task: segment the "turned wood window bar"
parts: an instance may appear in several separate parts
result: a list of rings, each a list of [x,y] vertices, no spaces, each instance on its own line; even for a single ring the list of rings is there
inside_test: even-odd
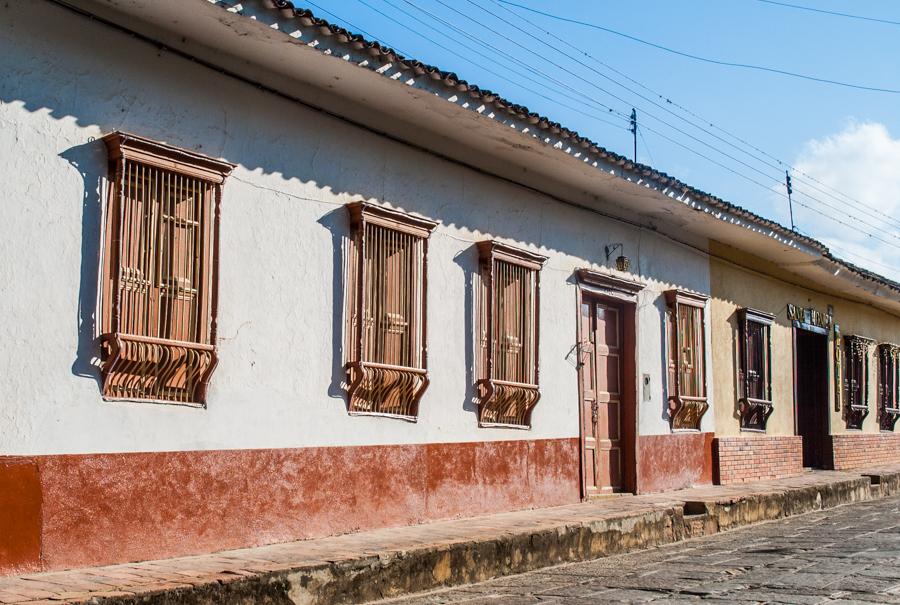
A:
[[[208,383],[217,360],[215,348],[215,322],[218,234],[218,209],[221,199],[221,187],[234,165],[129,134],[115,132],[103,138],[109,153],[110,186],[105,218],[101,327],[103,394],[104,398],[196,405],[204,405]]]
[[[883,431],[893,431],[897,420],[900,415],[900,362],[900,346],[889,343],[883,343],[878,346],[879,374],[879,388],[878,395],[879,399],[878,414],[879,427]]]
[[[484,241],[478,243],[480,261],[477,341],[479,345],[476,368],[476,394],[478,405],[480,426],[530,428],[532,411],[540,397],[538,381],[539,289],[539,274],[546,257],[515,248],[496,241]]]
[[[666,291],[667,311],[668,370],[669,397],[668,402],[670,423],[673,430],[680,431],[685,430],[700,431],[702,418],[708,408],[705,357],[705,328],[704,319],[707,296],[681,290]]]
[[[741,426],[741,430],[765,432],[767,421],[773,410],[771,379],[771,327],[775,320],[774,315],[746,308],[738,311],[739,331],[740,365],[738,380],[741,393],[738,404]]]
[[[346,356],[348,410],[351,414],[388,416],[413,421],[417,420],[419,403],[428,385],[425,333],[426,327],[426,266],[428,238],[438,223],[363,202],[347,204],[351,226],[346,258]]]
[[[844,337],[844,371],[843,390],[845,405],[844,413],[847,429],[862,429],[864,420],[869,415],[868,397],[869,387],[868,383],[869,369],[869,357],[874,341],[864,337],[852,335]]]

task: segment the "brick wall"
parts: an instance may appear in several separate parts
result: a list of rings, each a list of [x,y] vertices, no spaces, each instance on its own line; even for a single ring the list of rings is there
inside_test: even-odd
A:
[[[729,484],[793,476],[802,473],[802,438],[798,436],[762,436],[760,437],[740,437],[718,438],[714,440],[715,475],[717,484]]]
[[[900,462],[900,434],[889,433],[871,434],[850,434],[832,435],[833,459],[835,470],[842,470]]]

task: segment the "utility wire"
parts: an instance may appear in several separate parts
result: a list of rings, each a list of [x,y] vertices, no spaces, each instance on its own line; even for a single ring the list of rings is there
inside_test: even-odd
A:
[[[611,113],[617,114],[624,119],[630,119],[624,113],[594,99],[589,95],[579,90],[510,54],[499,48],[474,36],[444,19],[407,0],[402,1],[418,11],[424,13],[438,22],[477,44],[488,48],[512,62],[541,77],[576,94],[584,102],[602,107]],[[583,81],[585,80],[557,63],[550,61],[551,65],[568,73]],[[390,0],[384,0],[385,3],[396,7]],[[455,12],[460,13],[455,9],[449,7]],[[521,48],[525,48],[521,44],[517,44]],[[442,4],[441,0],[436,0]]]
[[[844,203],[848,201],[859,206],[861,211],[873,218],[884,220],[883,212],[879,209],[830,186],[803,171],[768,153],[738,136],[725,130],[681,105],[674,102],[668,97],[652,89],[546,29],[503,5],[502,0],[493,0],[498,6],[511,15],[526,23],[562,44],[572,49],[656,96],[666,104],[675,107],[762,155],[775,163],[762,159],[738,145],[706,129],[703,124],[699,124],[680,115],[665,105],[645,96],[611,77],[586,65],[555,47],[538,39],[532,34],[504,19],[500,16],[468,0],[472,4],[510,26],[577,62],[602,77],[695,128],[766,165],[780,172],[786,168],[807,180],[818,185],[805,184],[810,188],[837,201]],[[900,219],[888,218],[896,227],[900,227]],[[664,123],[666,122],[648,112],[650,117]],[[615,96],[623,102],[628,102]]]
[[[655,165],[655,161],[649,147],[643,134],[642,126],[638,126],[637,131],[640,138],[647,153],[651,163]]]
[[[739,164],[759,174],[768,179],[775,180],[775,182],[780,183],[780,177],[776,180],[769,174],[744,161],[697,137],[688,132],[669,123],[651,113],[647,112],[647,115],[659,121],[679,133],[705,146]],[[561,69],[563,69],[575,77],[583,80],[583,78],[559,65],[540,55],[531,49],[510,38],[502,33],[476,20],[472,17],[460,11],[445,4],[443,0],[435,0],[440,4],[489,31],[501,37],[527,51],[540,57]],[[606,76],[582,62],[578,59],[561,51],[557,48],[537,38],[532,34],[520,28],[478,4],[472,0],[467,0],[470,4],[507,24],[541,43],[571,59],[600,75]],[[586,82],[590,85],[624,103],[629,101],[599,86],[592,82]],[[839,209],[832,205],[808,194],[803,193],[809,198],[825,206],[839,211],[843,213],[844,209]],[[851,219],[876,230],[880,229],[881,225],[874,225],[857,217],[851,217]],[[883,220],[883,213],[873,217],[879,220]],[[889,235],[900,241],[900,236],[893,234]],[[770,164],[770,167],[779,168],[777,167]],[[409,0],[404,0],[409,4]],[[646,98],[639,94],[642,98]],[[758,161],[758,158],[753,157]]]
[[[500,79],[510,83],[558,106],[563,107],[597,121],[622,130],[628,130],[624,125],[615,123],[579,108],[566,104],[539,91],[521,84],[522,83],[503,75],[480,63],[469,58],[464,59],[471,64]],[[386,4],[418,23],[447,38],[478,56],[490,60],[485,54],[450,36],[445,31],[431,25],[388,0],[383,0]],[[438,47],[458,57],[458,51],[437,42],[420,31],[406,25],[373,6],[365,0],[356,0],[361,4],[410,32],[419,36]],[[511,67],[510,71],[531,82],[540,86],[546,87],[546,84],[531,77],[526,74]],[[554,89],[555,94],[579,103],[583,102],[583,98],[570,95]],[[613,109],[601,104],[596,104],[612,113]]]
[[[721,167],[726,170],[772,193],[778,194],[782,197],[786,197],[786,195],[775,190],[753,178],[746,175],[699,152],[683,144],[678,141],[667,136],[660,132],[645,126],[644,128],[662,138],[689,151],[710,162]],[[885,244],[900,249],[900,246],[884,240],[869,232],[854,226],[848,224],[828,214],[801,202],[797,201],[797,205],[813,211],[818,211],[820,215],[837,223],[848,227]],[[408,4],[417,9],[427,14],[438,21],[473,40],[477,43],[490,47],[496,52],[498,52],[510,56],[499,49],[472,36],[442,19],[420,8],[408,0],[403,0]],[[771,176],[743,162],[716,148],[712,147],[717,152],[759,173],[765,177],[772,180],[777,183]],[[499,32],[481,24],[476,21],[476,22],[495,34],[500,35],[511,42],[521,47],[523,46],[505,36]],[[564,70],[583,81],[583,78],[559,65],[555,63],[551,62],[550,63],[559,68]],[[471,17],[459,12],[443,3],[441,0],[436,0],[441,4],[459,14],[469,19],[474,21]],[[537,73],[539,73],[545,77],[559,84],[566,86],[565,84],[560,82],[538,70]],[[710,145],[699,139],[681,131],[681,132],[703,144],[711,147]],[[605,105],[602,106],[607,108],[611,111],[615,111],[620,114],[623,118],[626,117],[623,113],[612,109]],[[585,99],[591,99],[583,93],[572,88],[576,93],[585,97]],[[521,64],[527,68],[533,69],[527,63],[516,60]],[[323,11],[342,21],[345,21],[334,14],[327,11]],[[803,194],[810,198],[821,203],[821,201],[807,194]],[[524,48],[533,54],[537,54],[529,48],[525,47]],[[601,88],[602,92],[610,93]],[[390,4],[389,0],[383,0],[386,2]],[[352,27],[354,26],[347,21],[344,22],[349,23]],[[863,224],[869,224],[864,222],[863,222]]]
[[[900,25],[900,21],[894,21],[886,19],[857,15],[804,6],[772,0],[757,0],[757,1],[769,4],[801,10],[841,17],[893,25]]]
[[[310,0],[305,0],[305,3],[315,8],[319,11],[328,15],[335,19],[348,25],[351,29],[359,32],[385,46],[389,47],[406,56],[410,56],[409,54],[395,46],[389,44],[383,40],[361,28],[316,4]]]
[[[768,72],[821,83],[862,90],[893,94],[900,94],[900,89],[895,89],[864,85],[851,83],[808,75],[781,69],[757,65],[732,62],[705,57],[678,50],[605,27],[595,24],[552,14],[507,0],[498,0],[499,2],[551,18],[607,32],[670,53],[703,62],[724,66]]]
[[[758,180],[728,166],[660,132],[645,126],[646,130],[722,168],[745,180],[781,197],[787,199],[787,195]],[[900,249],[900,245],[883,239],[872,233],[847,223],[836,217],[798,200],[794,200],[795,204],[818,213],[818,215],[863,234],[886,245]],[[780,182],[772,180],[776,184],[780,186]],[[811,198],[820,203],[816,198]],[[812,197],[805,193],[806,197]]]

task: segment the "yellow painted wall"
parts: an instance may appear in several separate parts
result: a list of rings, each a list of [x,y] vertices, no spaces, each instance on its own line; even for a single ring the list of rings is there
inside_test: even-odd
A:
[[[900,342],[900,318],[866,305],[833,296],[811,284],[802,284],[799,278],[794,280],[779,269],[755,257],[741,253],[723,244],[710,242],[710,275],[711,299],[710,306],[712,338],[712,388],[716,407],[716,432],[718,436],[763,436],[753,432],[741,432],[737,410],[739,357],[737,312],[739,308],[748,307],[773,314],[776,318],[772,330],[772,385],[774,410],[768,421],[766,435],[794,435],[793,354],[793,338],[792,327],[787,315],[787,304],[814,308],[824,313],[830,304],[834,309],[834,319],[844,336],[856,334],[882,342]],[[877,418],[877,351],[872,347],[869,363],[870,372],[868,395],[870,412],[864,421],[863,433],[879,433]],[[841,411],[835,411],[834,387],[833,338],[829,335],[830,386],[829,401],[831,434],[854,432],[847,430]]]

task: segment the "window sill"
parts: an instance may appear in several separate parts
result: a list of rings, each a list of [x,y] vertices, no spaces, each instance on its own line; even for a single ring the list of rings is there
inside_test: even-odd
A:
[[[478,381],[476,388],[480,395],[478,407],[479,411],[479,427],[492,428],[513,428],[523,430],[530,430],[531,426],[530,419],[531,413],[540,398],[540,393],[538,385],[493,379]]]
[[[213,345],[118,333],[107,333],[100,336],[104,352],[101,370],[103,381],[102,398],[106,401],[123,401],[205,408],[206,393],[211,376],[217,364],[217,354]]]
[[[357,411],[350,410],[347,415],[354,416],[358,416],[362,417],[366,416],[371,417],[377,417],[401,420],[413,423],[417,423],[419,417],[414,416],[381,412]]]

